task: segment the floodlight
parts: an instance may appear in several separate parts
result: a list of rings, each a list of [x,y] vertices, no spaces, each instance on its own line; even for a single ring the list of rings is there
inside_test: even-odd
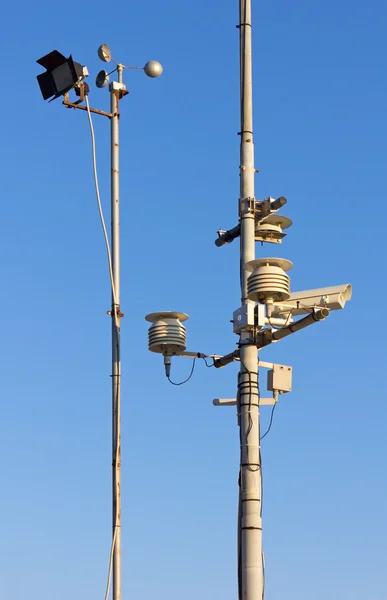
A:
[[[47,71],[37,76],[38,83],[44,100],[51,98],[50,102],[53,100],[66,93],[79,83],[82,79],[88,75],[87,68],[78,63],[73,60],[71,55],[67,58],[56,50],[55,50],[37,60],[37,63],[44,67]],[[87,87],[86,94],[88,91],[88,85]]]
[[[146,63],[144,67],[144,71],[146,75],[152,78],[156,78],[160,76],[163,71],[163,67],[158,61],[152,60]]]

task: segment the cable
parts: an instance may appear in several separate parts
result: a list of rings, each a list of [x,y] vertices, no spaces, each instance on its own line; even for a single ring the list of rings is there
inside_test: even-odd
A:
[[[285,327],[289,325],[289,323],[293,316],[293,313],[294,309],[292,309],[289,313],[284,326],[285,326]]]
[[[291,319],[293,315],[293,313],[295,309],[294,308],[290,310],[288,314],[284,324],[281,326],[276,326],[271,323],[270,317],[268,317],[267,316],[270,327],[271,327],[276,330],[279,330],[283,328],[288,326]]]
[[[212,358],[213,362],[212,364],[208,364],[207,360],[205,359],[207,358],[202,357],[205,364],[207,368],[210,368],[215,366],[215,360],[216,359]]]
[[[181,382],[176,383],[171,380],[169,376],[168,378],[168,381],[173,385],[178,386],[182,385],[188,382],[191,378],[193,374],[195,367],[196,358],[194,358],[193,361],[191,371],[189,376],[188,377],[188,378]]]
[[[105,600],[108,600],[110,589],[111,578],[112,570],[113,558],[115,543],[116,537],[117,527],[115,527],[111,548],[109,561],[109,565],[108,578],[105,595]]]
[[[94,129],[87,94],[85,98],[92,142],[92,150],[93,170],[96,194],[100,218],[104,236],[107,253],[111,286],[114,305],[117,306],[115,285],[113,271],[111,255],[110,246],[103,213],[100,196],[97,167],[96,156],[96,149]]]
[[[269,324],[272,329],[278,330],[282,328],[282,326],[276,326],[272,324],[270,319],[271,318],[267,317],[268,321]]]
[[[121,434],[120,429],[121,415],[120,402],[118,402],[120,395],[121,379],[120,356],[120,328],[118,318],[118,314],[119,306],[117,300],[110,246],[103,213],[100,195],[98,177],[96,155],[96,147],[94,129],[87,94],[85,99],[91,136],[92,146],[93,173],[99,214],[103,231],[107,254],[110,279],[113,304],[112,316],[116,332],[116,358],[117,372],[112,374],[112,377],[116,377],[116,393],[115,404],[117,411],[116,449],[115,460],[115,480],[117,483],[118,464],[120,453],[120,444]],[[117,521],[118,513],[116,509],[116,521],[114,525],[114,532],[111,545],[107,584],[105,594],[105,600],[108,600],[109,595],[113,565],[113,559],[118,527]],[[116,496],[120,492],[116,486]]]
[[[277,401],[273,406],[271,413],[271,415],[269,425],[265,433],[260,437],[260,441],[261,441],[267,436],[271,429],[273,421],[274,413],[275,409],[277,405]]]

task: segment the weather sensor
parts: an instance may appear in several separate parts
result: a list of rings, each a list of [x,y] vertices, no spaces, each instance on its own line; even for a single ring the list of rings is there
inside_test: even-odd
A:
[[[99,46],[98,51],[98,56],[102,62],[110,62],[112,59],[110,49],[108,45],[107,44],[103,44]]]
[[[285,259],[275,258],[263,258],[250,261],[245,265],[246,270],[252,272],[247,281],[248,297],[249,299],[266,305],[267,317],[271,317],[273,305],[275,301],[286,301],[290,296],[290,279],[286,272],[292,268],[293,263]]]
[[[160,76],[163,71],[163,67],[158,61],[152,60],[146,63],[144,67],[144,71],[146,75],[152,78],[156,78]]]
[[[146,316],[146,320],[152,323],[148,333],[148,346],[150,351],[163,354],[166,375],[169,379],[171,367],[171,356],[183,354],[186,349],[186,330],[182,322],[188,320],[188,315],[180,312],[165,311],[152,313]]]
[[[255,230],[255,240],[258,241],[272,243],[281,243],[283,238],[288,234],[282,232],[292,225],[292,220],[284,216],[275,214],[271,214],[262,220],[256,221]]]
[[[146,320],[152,323],[148,332],[148,346],[150,351],[170,356],[181,354],[186,350],[186,330],[182,322],[188,320],[188,315],[180,312],[165,311],[152,313],[146,316]]]
[[[102,70],[97,74],[95,83],[97,88],[102,88],[106,86],[108,84],[109,80],[109,74],[104,70]]]

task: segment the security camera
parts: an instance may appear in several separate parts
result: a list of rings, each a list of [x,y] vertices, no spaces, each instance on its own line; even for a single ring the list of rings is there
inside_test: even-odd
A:
[[[302,315],[310,313],[313,308],[320,308],[324,307],[330,310],[336,310],[344,308],[346,302],[350,300],[352,295],[352,287],[350,283],[340,285],[291,293],[289,298],[284,302],[275,302],[273,309],[273,316],[281,316],[291,312],[293,316]]]

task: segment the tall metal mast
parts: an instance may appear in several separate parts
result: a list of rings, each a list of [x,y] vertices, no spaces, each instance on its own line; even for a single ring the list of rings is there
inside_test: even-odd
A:
[[[110,94],[111,126],[111,246],[113,281],[111,318],[112,316],[112,505],[113,513],[112,517],[113,535],[113,600],[121,600],[121,467],[121,443],[120,424],[121,402],[121,369],[120,346],[120,319],[122,315],[120,311],[120,209],[119,186],[119,100],[123,91],[126,91],[122,83],[122,65],[117,65],[119,84],[112,82],[109,87]],[[116,89],[121,85],[123,89]]]
[[[109,597],[111,578],[113,582],[113,600],[121,600],[121,435],[120,431],[121,421],[121,364],[120,341],[120,320],[123,315],[120,310],[120,208],[119,185],[119,102],[128,92],[123,82],[123,69],[143,70],[148,77],[157,78],[164,71],[159,61],[149,60],[143,67],[123,65],[114,60],[107,44],[102,44],[98,49],[98,56],[104,62],[114,61],[116,68],[109,73],[103,70],[99,72],[96,78],[96,87],[103,88],[108,84],[110,73],[118,72],[118,82],[114,81],[109,84],[110,98],[110,113],[90,107],[88,99],[89,87],[83,80],[88,76],[87,68],[73,61],[72,57],[67,58],[56,50],[36,61],[46,68],[46,72],[38,75],[38,82],[44,99],[64,96],[63,104],[68,108],[87,111],[91,133],[94,177],[98,204],[107,250],[111,284],[111,309],[108,313],[112,320],[112,525],[113,529],[108,578],[105,596],[105,600]],[[110,118],[111,176],[111,236],[109,241],[102,210],[97,172],[94,129],[91,116],[92,113]],[[73,88],[79,99],[75,102],[70,102],[68,94]],[[62,68],[58,75],[58,67]],[[84,100],[86,105],[81,105]]]
[[[220,247],[240,237],[240,271],[241,305],[233,314],[233,332],[238,335],[238,347],[228,354],[221,355],[187,351],[186,329],[184,323],[188,318],[187,314],[174,311],[153,312],[145,317],[151,324],[148,333],[148,350],[164,355],[165,375],[170,379],[172,356],[200,359],[214,358],[212,366],[219,368],[240,360],[236,398],[214,398],[214,406],[236,406],[240,436],[239,502],[238,515],[238,588],[239,600],[263,600],[265,583],[262,544],[262,484],[260,438],[260,406],[271,406],[273,411],[281,395],[291,391],[292,367],[258,361],[258,351],[278,341],[328,317],[330,311],[344,308],[352,293],[351,285],[347,284],[291,293],[288,272],[293,265],[289,260],[277,258],[262,258],[255,260],[255,241],[281,244],[292,221],[286,217],[276,214],[287,202],[286,197],[255,199],[254,182],[255,171],[254,159],[252,103],[252,61],[251,0],[239,0],[240,66],[240,176],[239,223],[228,230],[219,229],[215,244]],[[268,369],[267,388],[273,394],[268,398],[261,397],[258,381],[258,366]]]
[[[116,62],[118,82],[111,82],[109,86],[110,96],[111,152],[111,250],[112,272],[112,307],[111,311],[112,323],[112,514],[112,521],[113,533],[112,550],[113,600],[121,600],[121,431],[121,371],[120,340],[120,320],[123,315],[120,310],[120,219],[119,172],[119,100],[128,93],[123,82],[123,68],[143,69],[148,76],[154,78],[159,76],[162,72],[162,66],[156,61],[150,61],[143,67],[128,67]],[[111,58],[110,50],[104,45],[100,47],[99,55],[106,61],[106,57]],[[100,78],[105,81],[107,76]]]
[[[258,374],[257,347],[250,327],[240,331],[240,359],[241,365],[238,378],[237,407],[239,420],[240,434],[239,516],[238,537],[239,552],[238,573],[239,597],[244,600],[262,600],[264,592],[262,543],[261,495],[261,469]],[[242,305],[249,304],[255,305],[255,301],[249,300],[247,292],[247,281],[249,274],[244,265],[255,258],[254,177],[255,172],[254,156],[252,102],[252,65],[251,0],[239,0],[240,66],[240,110],[241,116],[240,143],[240,191],[239,210],[241,222],[240,241],[240,273]]]

